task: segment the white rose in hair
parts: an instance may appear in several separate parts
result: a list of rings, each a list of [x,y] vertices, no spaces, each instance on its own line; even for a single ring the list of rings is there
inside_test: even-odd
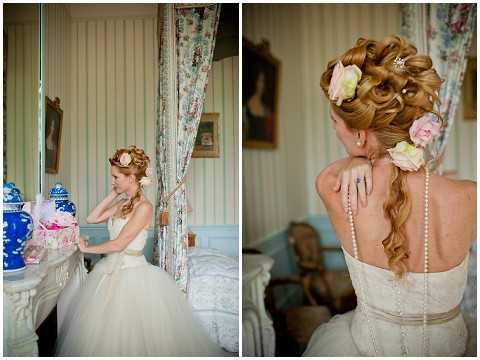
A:
[[[420,167],[424,165],[424,157],[423,150],[412,145],[405,141],[403,141],[396,144],[395,148],[387,149],[392,159],[394,164],[400,168],[405,171],[417,171]]]
[[[142,177],[142,178],[139,182],[143,187],[151,185],[152,181],[151,182],[151,178],[147,177]]]

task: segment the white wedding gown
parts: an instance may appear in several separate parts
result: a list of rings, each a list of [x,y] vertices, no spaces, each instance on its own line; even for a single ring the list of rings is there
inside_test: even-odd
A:
[[[210,339],[207,333],[194,317],[191,307],[171,276],[161,269],[148,263],[143,255],[138,255],[145,245],[148,231],[142,230],[123,252],[109,254],[95,265],[94,270],[88,274],[86,282],[78,291],[69,305],[65,318],[59,330],[55,352],[57,356],[226,356],[229,355]],[[108,225],[110,239],[116,238],[122,228],[127,223],[126,219],[115,219],[109,218]]]
[[[401,330],[398,321],[397,295],[393,280],[394,276],[391,271],[360,262],[342,248],[359,304],[365,302],[368,307],[378,356],[402,356],[401,345]],[[357,306],[355,310],[334,317],[328,322],[316,329],[303,356],[375,356],[367,321],[361,309]],[[405,342],[408,356],[423,356],[422,322],[423,316],[423,296],[424,286],[423,273],[408,273],[397,287],[400,293],[399,304],[406,320],[408,314],[416,323],[404,326]],[[468,254],[459,265],[447,271],[428,274],[428,313],[446,313],[460,304],[466,286],[468,263]],[[467,330],[462,314],[453,312],[442,316],[438,323],[427,325],[427,338],[429,342],[429,356],[462,356],[466,350]],[[361,294],[359,276],[366,293],[365,299]]]

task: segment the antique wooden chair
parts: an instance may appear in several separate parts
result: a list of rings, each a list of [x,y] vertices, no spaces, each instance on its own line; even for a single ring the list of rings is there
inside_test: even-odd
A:
[[[337,252],[342,250],[336,247],[329,247],[321,246],[320,237],[317,231],[309,223],[301,223],[291,222],[288,229],[289,242],[292,247],[295,257],[300,275],[299,276],[303,285],[305,295],[311,304],[322,304],[327,306],[330,310],[332,314],[343,313],[356,307],[356,298],[349,274],[347,270],[326,270],[324,263],[324,257],[327,252]]]

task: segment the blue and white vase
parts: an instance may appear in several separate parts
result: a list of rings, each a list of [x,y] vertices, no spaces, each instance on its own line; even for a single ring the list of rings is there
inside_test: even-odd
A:
[[[5,182],[3,189],[3,266],[4,272],[8,272],[21,270],[26,267],[23,258],[23,254],[27,239],[31,237],[33,230],[33,220],[29,213],[21,210],[24,203],[19,189],[11,182]]]
[[[52,188],[49,192],[49,198],[55,201],[56,210],[69,213],[75,217],[76,213],[76,207],[74,203],[69,200],[69,192],[63,187],[62,183],[58,182]]]

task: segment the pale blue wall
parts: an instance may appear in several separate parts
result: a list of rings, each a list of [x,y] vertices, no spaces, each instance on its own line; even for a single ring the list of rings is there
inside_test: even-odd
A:
[[[197,235],[196,242],[197,247],[207,248],[214,248],[220,250],[224,255],[231,256],[238,256],[239,242],[239,232],[238,225],[196,225],[189,228]],[[80,226],[80,234],[90,236],[89,244],[98,244],[103,242],[109,240],[107,228],[106,224],[89,224]],[[144,249],[144,254],[147,260],[151,263],[153,256],[153,240],[154,234],[153,229],[149,229],[147,243]],[[94,263],[100,259],[100,255],[87,254],[86,257],[91,258]]]

